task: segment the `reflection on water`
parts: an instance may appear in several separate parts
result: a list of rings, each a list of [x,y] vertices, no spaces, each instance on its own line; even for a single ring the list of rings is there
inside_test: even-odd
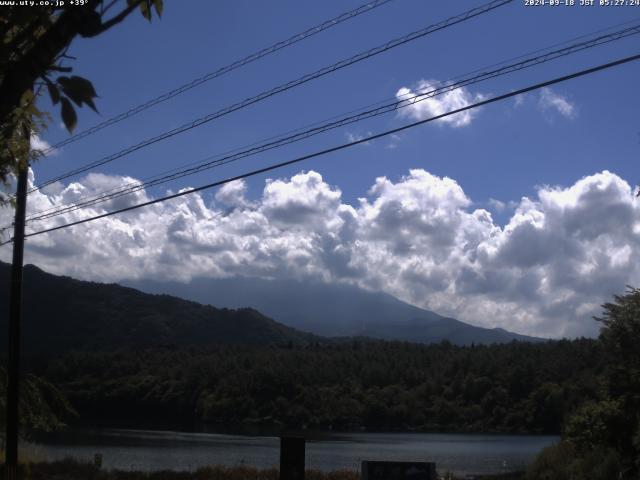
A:
[[[35,444],[29,445],[32,454],[42,459],[53,460],[68,457],[91,461],[95,453],[102,453],[104,468],[151,470],[192,470],[203,466],[217,464],[232,466],[241,464],[265,468],[279,465],[279,438],[272,436],[253,436],[207,433],[193,433],[169,431],[109,429],[78,429],[42,438]],[[480,435],[407,433],[354,433],[311,436],[307,441],[306,463],[308,468],[325,470],[346,469],[359,470],[361,460],[435,461],[439,470],[461,474],[476,473],[493,473],[521,468],[528,463],[545,447],[557,441],[559,437],[547,436]]]

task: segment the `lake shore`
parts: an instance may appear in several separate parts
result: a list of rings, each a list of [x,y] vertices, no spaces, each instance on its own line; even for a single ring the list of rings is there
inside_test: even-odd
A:
[[[221,465],[229,468],[250,466],[258,469],[267,470],[278,466],[280,451],[280,438],[272,437],[172,431],[104,429],[62,431],[47,439],[24,445],[24,450],[34,461],[53,462],[72,457],[80,462],[91,462],[96,454],[102,455],[104,470],[152,472],[170,470],[190,472],[213,465]],[[507,471],[524,470],[540,451],[557,441],[556,437],[405,433],[374,434],[370,433],[342,434],[334,433],[308,439],[306,447],[306,469],[328,472],[347,470],[359,471],[362,460],[383,459],[393,461],[434,461],[440,472],[451,472],[463,478],[472,475],[494,475]]]

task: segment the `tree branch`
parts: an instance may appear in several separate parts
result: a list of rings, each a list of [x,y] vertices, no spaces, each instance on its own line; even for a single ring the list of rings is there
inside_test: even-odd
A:
[[[109,11],[119,0],[113,0],[107,5],[105,7],[103,2],[103,8],[102,13],[103,15]]]
[[[100,25],[87,31],[83,32],[82,36],[88,38],[96,36],[108,30],[114,26],[121,22],[141,4],[143,0],[137,0],[132,2],[129,6],[118,14],[113,17]]]
[[[32,86],[36,79],[45,73],[55,62],[57,56],[70,44],[74,37],[79,34],[90,37],[96,36],[121,22],[140,5],[142,0],[136,0],[118,14],[107,21],[102,23],[96,10],[101,0],[92,0],[84,9],[67,8],[35,43],[20,59],[7,66],[5,75],[0,82],[0,122],[4,122],[8,116],[19,104],[19,100],[24,92]]]

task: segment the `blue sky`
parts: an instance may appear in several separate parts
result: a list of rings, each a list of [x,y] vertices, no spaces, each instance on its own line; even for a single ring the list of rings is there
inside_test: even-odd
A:
[[[25,258],[51,271],[86,279],[112,281],[136,278],[189,280],[195,276],[244,276],[310,278],[355,284],[368,289],[385,291],[413,304],[481,326],[501,327],[528,334],[554,336],[596,335],[597,328],[591,318],[612,295],[640,282],[640,269],[632,259],[640,253],[640,206],[632,194],[640,178],[639,61],[478,109],[470,115],[428,125],[215,190],[133,213],[29,239]],[[31,212],[155,174],[389,98],[506,60],[625,22],[640,21],[640,7],[527,6],[517,1],[494,11],[387,52],[120,159],[100,169],[101,175],[85,175],[29,197]],[[92,80],[98,93],[99,116],[86,108],[78,113],[81,130],[189,81],[362,4],[361,1],[216,1],[166,2],[164,17],[149,24],[137,14],[102,37],[75,42],[69,53],[75,56],[74,72]],[[36,184],[45,180],[389,40],[481,5],[479,1],[436,1],[397,0],[197,88],[69,146],[33,166]],[[410,109],[354,125],[89,210],[64,216],[64,221],[72,221],[191,186],[195,186],[402,125],[440,111],[638,53],[638,36],[472,86]],[[54,121],[42,138],[51,145],[67,137],[55,112]]]
[[[318,169],[329,183],[338,184],[349,199],[361,196],[378,175],[401,176],[410,168],[422,167],[437,175],[454,177],[477,203],[493,198],[508,202],[532,193],[537,184],[568,184],[585,175],[607,168],[634,182],[640,173],[636,161],[640,147],[637,82],[639,62],[554,87],[555,91],[576,106],[574,118],[566,118],[553,111],[543,112],[532,97],[519,109],[510,101],[484,108],[470,126],[461,129],[431,124],[406,133],[392,151],[385,140],[281,171],[284,176],[302,169]],[[526,7],[519,1],[482,16],[431,35],[218,120],[111,164],[102,171],[141,177],[167,169],[394,96],[398,89],[428,78],[440,81],[640,16],[640,7]],[[138,14],[101,38],[77,41],[70,52],[79,58],[73,65],[77,73],[93,80],[99,95],[100,118],[90,111],[82,111],[79,128],[87,127],[154,96],[363,3],[359,1],[298,2],[218,2],[196,1],[188,3],[167,2],[164,18],[149,25]],[[449,2],[398,0],[191,91],[175,99],[67,148],[58,157],[35,166],[38,178],[43,179],[102,156],[351,55],[483,3],[476,1]],[[631,38],[472,87],[471,91],[489,95],[506,92],[538,81],[637,52],[638,38]],[[237,168],[219,169],[185,181],[179,185],[194,185],[256,165],[275,161],[346,140],[349,131],[357,136],[399,125],[407,120],[389,115],[382,120],[358,124],[287,149],[242,162]],[[53,143],[67,134],[54,125],[43,138]]]

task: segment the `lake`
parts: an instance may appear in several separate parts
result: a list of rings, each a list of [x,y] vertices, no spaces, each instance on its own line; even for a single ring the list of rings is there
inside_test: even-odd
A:
[[[193,470],[203,466],[217,464],[230,466],[246,465],[264,468],[279,465],[279,438],[270,436],[256,436],[170,431],[120,429],[74,429],[46,437],[27,447],[37,458],[51,460],[73,457],[82,460],[92,461],[95,453],[103,453],[103,467],[108,468],[146,470]],[[307,441],[306,462],[307,468],[324,470],[349,469],[359,470],[361,460],[435,461],[439,472],[450,471],[461,475],[470,474],[495,473],[523,468],[545,447],[558,441],[558,437],[548,436],[409,433],[364,433],[330,433],[310,436]]]

